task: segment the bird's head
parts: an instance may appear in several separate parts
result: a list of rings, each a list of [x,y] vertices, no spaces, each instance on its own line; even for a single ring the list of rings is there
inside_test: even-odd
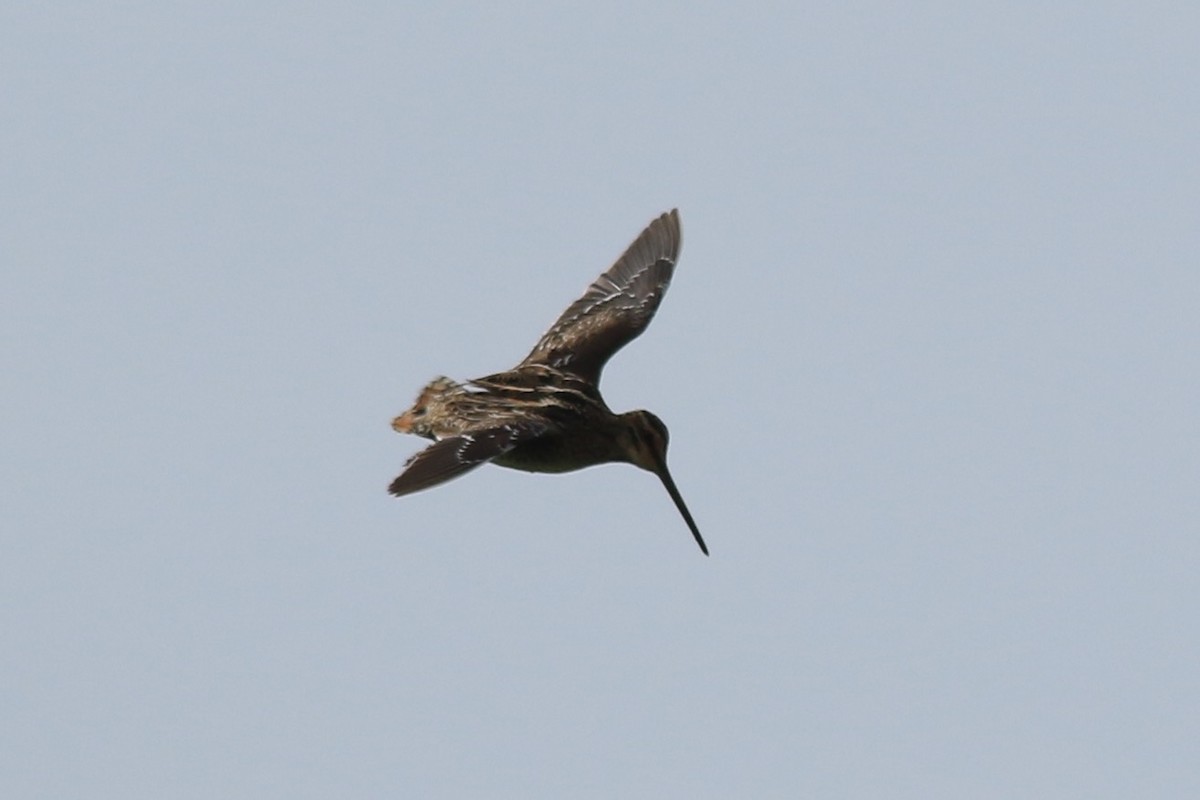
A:
[[[626,422],[626,440],[623,445],[630,462],[643,469],[656,473],[661,472],[665,467],[669,434],[666,426],[658,417],[649,411],[637,410],[621,415]]]
[[[622,449],[631,463],[658,476],[689,527],[702,551],[707,555],[708,549],[668,470],[666,456],[669,437],[667,427],[656,415],[644,410],[637,410],[621,415],[624,422],[625,439],[622,443]]]

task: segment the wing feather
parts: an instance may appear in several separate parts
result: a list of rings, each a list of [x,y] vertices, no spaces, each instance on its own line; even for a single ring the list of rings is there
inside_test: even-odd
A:
[[[679,254],[681,234],[677,210],[672,210],[651,222],[618,260],[589,287],[585,293],[568,308],[542,337],[520,366],[543,365],[571,373],[596,385],[604,365],[612,355],[643,332],[655,314],[669,285]]]
[[[389,492],[395,496],[402,496],[429,488],[450,480],[510,451],[522,441],[535,437],[544,431],[544,426],[522,425],[505,425],[463,433],[442,439],[409,459],[404,470],[390,485]]]

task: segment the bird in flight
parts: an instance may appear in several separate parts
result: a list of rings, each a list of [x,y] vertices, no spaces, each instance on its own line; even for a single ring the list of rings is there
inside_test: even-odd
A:
[[[705,542],[669,472],[666,459],[668,431],[661,419],[644,409],[618,414],[611,411],[598,391],[601,371],[612,355],[643,332],[658,309],[675,269],[681,242],[679,215],[675,209],[653,220],[620,257],[558,318],[525,358],[513,369],[462,383],[440,376],[424,387],[413,405],[391,422],[395,431],[423,436],[436,442],[409,459],[403,472],[389,485],[391,495],[402,496],[443,483],[490,461],[500,466],[531,472],[561,473],[610,462],[630,463],[658,476],[686,522],[703,554],[709,554]]]

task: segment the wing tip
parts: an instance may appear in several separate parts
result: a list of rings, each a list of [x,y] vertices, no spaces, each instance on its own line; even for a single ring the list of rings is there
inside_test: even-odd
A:
[[[681,223],[678,208],[672,208],[655,219],[648,225],[642,235],[648,239],[661,237],[661,242],[665,247],[667,256],[673,261],[677,261],[682,241]]]

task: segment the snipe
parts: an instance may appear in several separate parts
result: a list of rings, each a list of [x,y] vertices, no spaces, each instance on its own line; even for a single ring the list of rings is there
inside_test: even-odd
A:
[[[461,383],[441,376],[425,386],[413,406],[392,421],[394,430],[437,440],[409,460],[403,473],[391,483],[390,494],[401,496],[437,485],[490,461],[500,466],[534,472],[565,472],[603,463],[627,462],[658,475],[705,555],[709,551],[669,472],[666,459],[668,431],[660,419],[644,409],[615,415],[607,406],[598,389],[602,368],[614,353],[643,332],[654,315],[673,276],[681,241],[678,213],[673,210],[652,221],[611,268],[601,275],[559,318],[520,364],[508,371]]]

